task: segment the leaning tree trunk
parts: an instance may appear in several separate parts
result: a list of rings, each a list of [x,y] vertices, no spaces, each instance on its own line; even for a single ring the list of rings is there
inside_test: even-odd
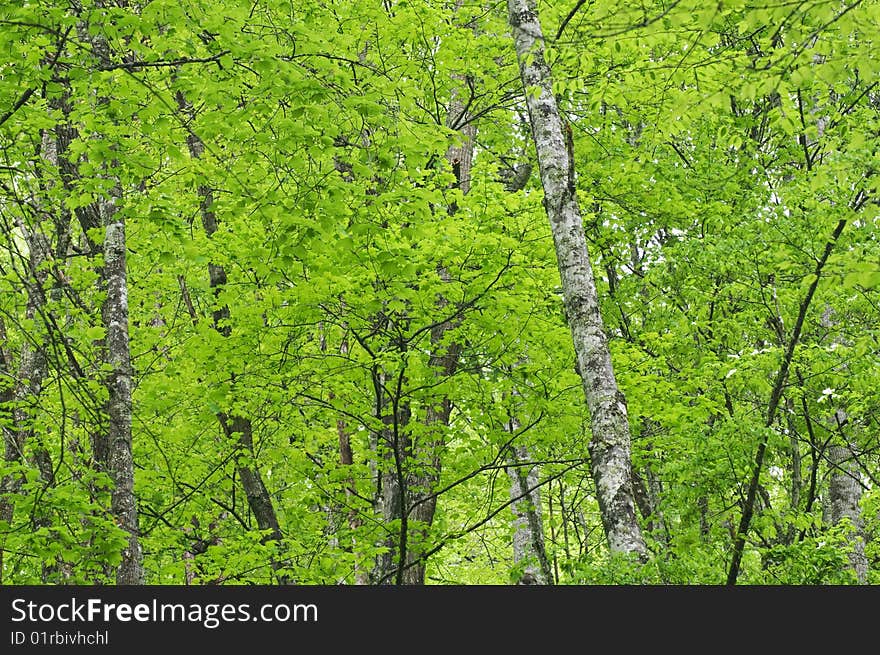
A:
[[[612,552],[636,555],[641,560],[647,560],[648,552],[635,512],[631,472],[630,437],[625,398],[618,388],[613,370],[607,336],[604,329],[574,182],[574,166],[570,127],[564,123],[552,91],[550,70],[544,58],[544,40],[534,0],[508,0],[508,16],[517,53],[544,193],[544,205],[552,230],[564,297],[564,304],[591,419],[592,437],[590,444],[591,469],[608,544]]]

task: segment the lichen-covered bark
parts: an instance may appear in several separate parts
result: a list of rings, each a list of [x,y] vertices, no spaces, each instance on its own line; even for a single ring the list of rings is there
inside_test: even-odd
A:
[[[132,374],[130,353],[125,223],[117,211],[113,200],[101,201],[105,226],[103,271],[107,294],[101,311],[105,330],[105,357],[110,369],[105,382],[108,393],[106,408],[108,423],[105,443],[105,461],[101,462],[112,479],[111,511],[118,525],[128,534],[126,547],[122,550],[122,560],[117,570],[117,585],[144,584],[143,557],[139,539],[137,502],[134,493],[134,468],[132,448]]]
[[[856,452],[848,432],[850,428],[847,413],[841,408],[836,408],[827,424],[829,431],[836,436],[838,442],[829,446],[827,455],[830,471],[828,502],[829,518],[832,526],[848,520],[850,528],[847,536],[850,547],[847,553],[849,562],[859,584],[866,584],[869,565],[865,552],[865,535],[860,506],[863,490],[859,477],[860,473]],[[827,306],[820,321],[821,325],[830,330],[836,327],[833,310]],[[843,341],[835,335],[831,343],[838,344]],[[844,363],[842,372],[846,372],[847,368]]]
[[[143,555],[140,543],[137,502],[134,493],[134,470],[132,436],[132,395],[133,385],[129,333],[126,227],[124,216],[118,206],[122,193],[119,180],[112,170],[119,163],[111,160],[103,164],[104,173],[114,184],[109,193],[76,212],[92,255],[102,252],[104,260],[99,268],[100,283],[106,295],[101,309],[101,317],[104,329],[103,359],[107,371],[102,380],[108,395],[103,408],[107,421],[93,436],[94,455],[98,468],[108,474],[112,483],[111,512],[117,525],[127,533],[127,542],[121,553],[122,559],[116,571],[116,580],[119,585],[144,584]],[[84,42],[89,43],[94,59],[104,67],[111,61],[111,45],[104,36],[92,33],[87,22],[81,20],[77,28]],[[59,167],[66,186],[79,177],[78,163],[59,153],[67,149],[67,141],[75,135],[73,129],[64,127],[56,132]],[[97,245],[88,232],[99,227],[104,229],[103,245]],[[97,97],[96,108],[104,107],[108,102],[108,97]],[[105,1],[96,1],[96,9],[104,8]]]
[[[544,58],[543,36],[534,0],[508,0],[508,17],[517,53],[544,193],[544,205],[552,230],[564,298],[564,304],[591,419],[592,437],[589,447],[592,473],[607,540],[612,552],[634,554],[641,559],[647,559],[647,550],[635,512],[631,475],[630,434],[625,400],[616,383],[606,335],[601,315],[574,183],[574,164],[569,145],[571,140],[552,92],[550,70]]]
[[[506,468],[510,483],[511,509],[513,513],[513,556],[516,575],[515,583],[521,585],[543,585],[552,584],[553,578],[551,567],[546,552],[544,541],[541,499],[539,488],[539,468],[535,465],[528,465],[530,458],[527,447],[523,445],[511,447],[510,465]],[[509,425],[509,432],[515,432],[519,427],[513,419]]]
[[[867,584],[868,563],[865,551],[865,539],[861,511],[859,505],[863,491],[858,478],[860,472],[851,447],[848,443],[843,445],[835,445],[828,448],[828,460],[832,470],[829,487],[830,522],[835,525],[845,520],[850,523],[850,531],[848,535],[849,547],[847,554],[851,567],[859,584]]]

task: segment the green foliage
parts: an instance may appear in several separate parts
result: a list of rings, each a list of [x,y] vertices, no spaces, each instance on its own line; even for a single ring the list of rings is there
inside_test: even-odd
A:
[[[848,565],[847,554],[849,547],[847,540],[847,526],[841,525],[828,530],[819,538],[809,538],[790,546],[779,545],[769,549],[763,555],[764,560],[759,578],[760,584],[792,585],[836,585],[856,583],[856,578]]]
[[[572,6],[547,2],[540,7],[557,97],[574,134],[577,188],[618,381],[628,403],[635,469],[650,508],[639,515],[653,557],[643,565],[609,553],[589,472],[589,424],[559,291],[559,276],[536,173],[511,192],[515,172],[537,167],[503,7],[443,2],[216,2],[82,3],[81,12],[52,0],[0,6],[0,419],[6,448],[0,476],[2,582],[15,584],[112,582],[125,540],[111,513],[110,481],[96,462],[96,446],[107,429],[100,210],[110,196],[126,222],[135,486],[148,584],[354,583],[368,578],[380,554],[396,549],[402,521],[381,512],[383,475],[408,475],[410,504],[436,495],[437,511],[429,525],[412,517],[408,545],[426,556],[429,584],[507,584],[515,578],[507,459],[510,445],[525,445],[540,470],[544,540],[559,584],[723,584],[758,447],[767,444],[739,581],[749,584],[852,584],[845,527],[822,522],[834,474],[827,448],[846,445],[858,457],[869,582],[878,583],[878,321],[880,261],[878,242],[878,3],[749,4],[741,2],[587,2],[556,35]],[[244,467],[259,472],[280,523],[283,541],[261,529],[241,484]],[[252,452],[223,431],[219,416],[246,416],[254,430]],[[477,130],[466,194],[459,179],[465,128]],[[777,380],[788,352],[792,356],[785,380]]]

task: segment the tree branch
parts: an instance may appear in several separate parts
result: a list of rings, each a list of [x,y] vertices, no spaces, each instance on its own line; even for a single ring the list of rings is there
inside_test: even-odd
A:
[[[764,428],[768,428],[759,445],[754,460],[754,467],[734,546],[734,551],[727,578],[727,585],[735,585],[738,576],[746,538],[754,511],[754,507],[759,485],[759,480],[768,443],[768,432],[774,421],[796,347],[798,343],[806,316],[819,282],[822,271],[838,239],[847,223],[847,219],[841,219],[826,244],[822,255],[818,261],[813,273],[813,279],[803,300],[800,305],[798,316],[771,393]]]

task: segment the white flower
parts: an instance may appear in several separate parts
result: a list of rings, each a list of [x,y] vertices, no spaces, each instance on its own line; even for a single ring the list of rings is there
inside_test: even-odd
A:
[[[816,400],[819,404],[826,400],[831,398],[835,391],[834,389],[830,388],[825,388],[822,392],[822,396]]]

